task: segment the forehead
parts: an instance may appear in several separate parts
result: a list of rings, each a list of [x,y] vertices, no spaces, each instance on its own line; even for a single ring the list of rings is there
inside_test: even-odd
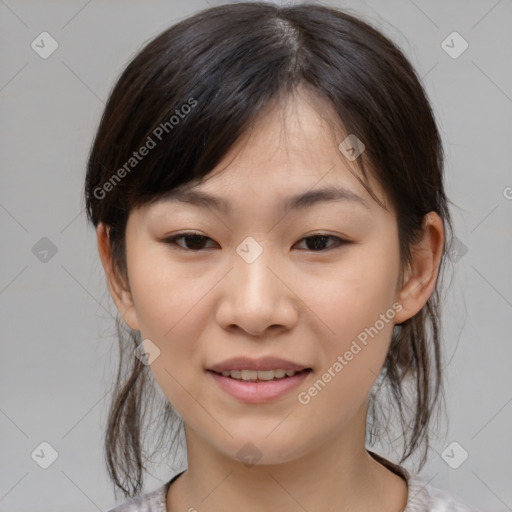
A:
[[[336,115],[330,103],[307,92],[300,91],[280,103],[269,103],[249,129],[242,135],[212,171],[200,180],[188,183],[169,192],[161,201],[167,203],[178,202],[212,209],[225,214],[232,214],[234,204],[237,210],[244,208],[244,203],[257,201],[263,206],[270,207],[280,213],[291,210],[304,210],[311,206],[327,202],[348,205],[355,208],[371,211],[374,200],[361,183],[362,174],[356,162],[348,160],[338,146],[346,136],[342,124],[336,121]],[[372,175],[368,184],[382,201],[383,195]]]
[[[273,101],[268,103],[257,118],[233,145],[218,165],[209,174],[207,179],[212,179],[229,166],[231,179],[249,179],[253,176],[260,180],[264,179],[269,180],[275,175],[284,176],[290,179],[299,176],[323,177],[339,162],[343,163],[346,159],[338,147],[346,135],[343,127],[330,103],[306,90],[299,89],[294,95],[290,95],[279,102]],[[348,159],[336,173],[351,168],[357,171],[357,165],[347,165]]]

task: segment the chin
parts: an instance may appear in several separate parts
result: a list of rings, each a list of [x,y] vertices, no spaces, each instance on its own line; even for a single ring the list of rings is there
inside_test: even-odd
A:
[[[229,446],[224,445],[218,449],[226,455],[226,456],[248,467],[257,466],[286,464],[292,462],[297,459],[301,451],[297,443],[284,430],[282,437],[274,433],[267,437],[267,429],[263,433],[260,429],[260,432],[252,436],[246,432],[243,436],[230,438],[229,442]]]

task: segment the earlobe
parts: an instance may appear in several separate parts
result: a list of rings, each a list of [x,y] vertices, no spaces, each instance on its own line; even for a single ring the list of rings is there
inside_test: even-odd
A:
[[[444,230],[442,220],[436,212],[429,212],[423,218],[423,235],[421,241],[411,248],[411,254],[412,260],[405,273],[406,277],[403,286],[398,295],[397,300],[403,307],[395,316],[395,323],[400,324],[412,317],[424,306],[434,291],[438,275],[439,268],[444,246]]]
[[[114,269],[111,250],[110,242],[108,234],[108,227],[104,224],[100,222],[96,229],[98,249],[99,255],[103,266],[108,287],[113,300],[119,312],[128,326],[135,330],[139,330],[139,326],[132,295],[128,285],[123,280]]]

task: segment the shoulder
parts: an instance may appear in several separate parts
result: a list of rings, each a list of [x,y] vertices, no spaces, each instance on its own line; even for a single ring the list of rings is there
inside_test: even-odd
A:
[[[166,482],[165,484],[150,492],[132,498],[106,511],[107,512],[166,512],[166,492],[170,482]]]
[[[408,482],[409,490],[409,495],[407,505],[403,512],[479,512],[467,504],[458,496],[442,489],[432,486],[423,479],[417,475],[409,476]]]

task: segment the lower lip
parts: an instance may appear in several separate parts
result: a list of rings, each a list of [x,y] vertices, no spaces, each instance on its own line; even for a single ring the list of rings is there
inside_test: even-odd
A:
[[[212,371],[208,370],[207,373],[211,375],[224,391],[238,399],[247,403],[261,403],[268,402],[283,396],[301,384],[311,372],[310,370],[300,372],[290,377],[268,381],[246,381],[233,379],[229,377],[225,377]]]

